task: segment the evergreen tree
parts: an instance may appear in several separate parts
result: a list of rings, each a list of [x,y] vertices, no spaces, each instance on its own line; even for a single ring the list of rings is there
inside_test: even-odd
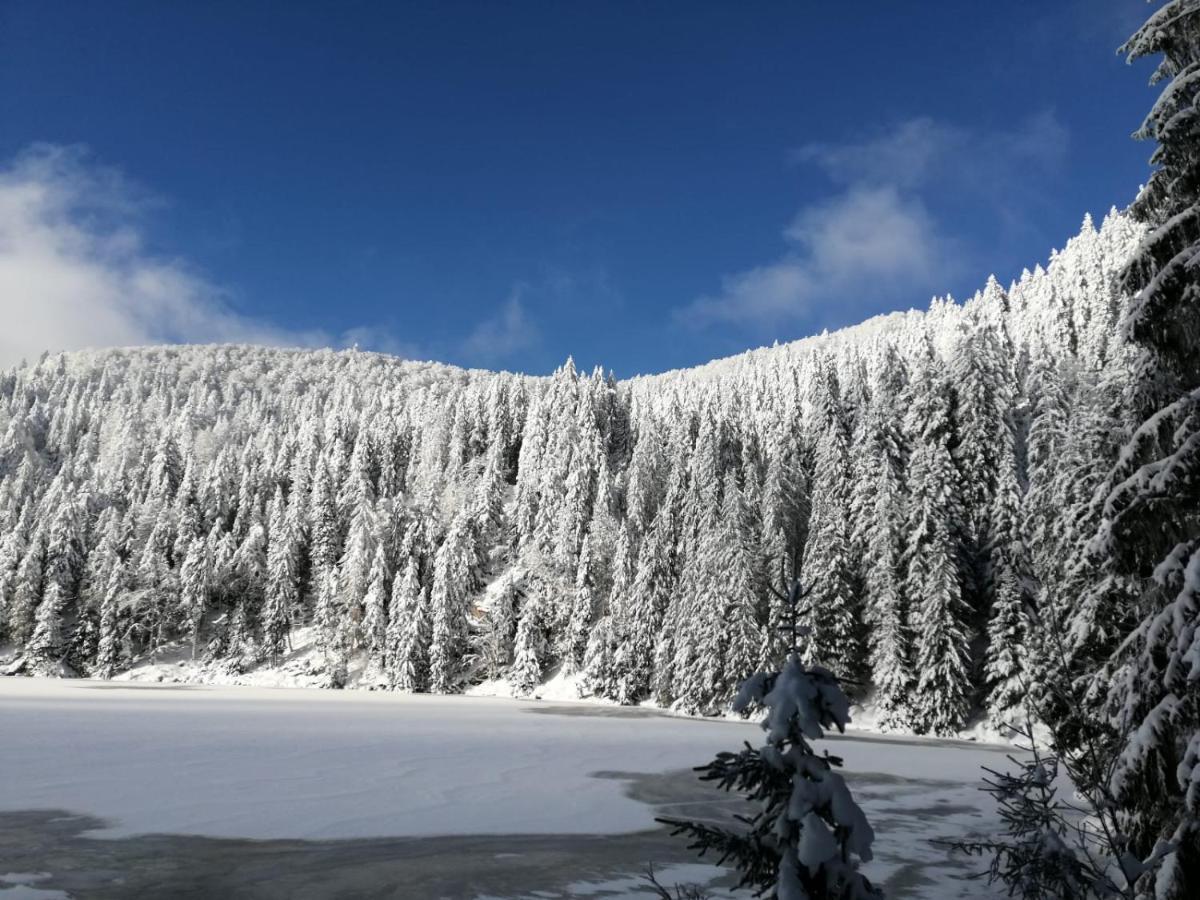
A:
[[[988,605],[986,548],[991,540],[989,514],[1002,464],[1000,456],[1005,442],[1000,432],[1007,429],[1011,392],[1003,359],[1002,338],[990,322],[971,322],[956,346],[950,362],[954,402],[953,406],[954,440],[952,451],[959,470],[963,474],[958,487],[966,581],[974,601],[981,609]],[[992,276],[977,304],[992,302],[1002,306],[1008,302],[1003,290]]]
[[[989,554],[992,561],[989,574],[993,604],[989,623],[985,678],[988,689],[987,705],[994,722],[1009,720],[1024,698],[1029,680],[1029,667],[1026,659],[1028,643],[1028,611],[1033,605],[1034,587],[1023,529],[1020,486],[1017,478],[1015,454],[1010,439],[1001,449],[999,477],[992,504]]]
[[[1071,404],[1065,377],[1047,351],[1033,359],[1026,389],[1030,407],[1026,449],[1028,488],[1024,510],[1024,531],[1027,537],[1033,573],[1040,584],[1047,585],[1061,578],[1065,553],[1060,523],[1063,500],[1060,489],[1064,449],[1068,440],[1070,426]]]
[[[30,638],[35,626],[34,617],[44,589],[46,556],[46,539],[44,530],[40,525],[32,535],[15,575],[11,601],[8,612],[8,630],[16,646],[23,646]]]
[[[1131,59],[1161,54],[1153,80],[1168,82],[1137,136],[1158,141],[1151,161],[1157,167],[1131,209],[1151,230],[1123,274],[1124,287],[1134,294],[1122,325],[1126,337],[1140,350],[1131,399],[1134,413],[1145,418],[1117,460],[1093,552],[1113,559],[1117,570],[1145,579],[1141,604],[1143,619],[1119,650],[1119,677],[1113,679],[1109,703],[1124,739],[1113,782],[1136,853],[1147,856],[1158,841],[1168,841],[1176,848],[1157,873],[1155,896],[1167,900],[1200,894],[1200,692],[1195,688],[1200,666],[1200,474],[1200,269],[1200,37],[1200,1],[1172,0],[1160,7],[1121,49]]]
[[[271,504],[268,534],[267,563],[263,625],[265,648],[276,665],[288,641],[299,599],[298,558],[297,538],[293,523],[288,516],[282,488],[278,486]]]
[[[667,818],[658,820],[693,839],[690,846],[702,855],[712,850],[721,862],[732,861],[740,876],[739,887],[749,887],[757,895],[789,900],[862,900],[883,896],[859,870],[860,862],[871,861],[874,832],[836,768],[842,764],[838,756],[818,756],[810,744],[832,726],[843,732],[849,720],[849,702],[835,677],[823,667],[804,667],[793,636],[787,661],[780,671],[756,673],[743,684],[733,705],[736,712],[764,707],[766,742],[760,749],[747,744],[740,753],[722,752],[709,764],[699,767],[702,780],[713,781],[724,790],[738,790],[759,808],[753,816],[742,818],[748,829],[741,834],[709,823]],[[797,583],[788,596],[793,611],[801,594]],[[793,612],[790,617],[790,633],[795,636],[801,632]]]
[[[617,645],[613,660],[616,700],[623,704],[633,704],[642,699],[650,689],[653,672],[652,664],[656,639],[669,603],[673,584],[671,545],[666,515],[661,515],[654,520],[640,554],[635,576],[627,594],[615,611],[614,629]]]
[[[184,618],[186,631],[191,643],[192,659],[196,658],[200,636],[209,601],[211,571],[208,547],[208,541],[197,537],[187,548],[180,574],[180,601]],[[109,598],[106,592],[105,602]]]
[[[319,581],[314,621],[318,629],[318,645],[322,651],[335,686],[339,680],[344,678],[350,648],[341,646],[341,623],[347,618],[341,606],[337,566],[332,566],[324,569]]]
[[[261,639],[262,617],[267,570],[267,534],[261,522],[255,521],[247,526],[246,536],[238,547],[230,563],[235,591],[234,607],[229,625],[228,652],[236,669],[246,667],[259,659],[262,648]]]
[[[23,530],[19,525],[13,528],[0,539],[0,642],[8,637],[10,629],[10,618],[14,607],[18,570],[25,553],[25,543]]]
[[[420,584],[415,560],[410,559],[402,576],[394,580],[389,612],[387,661],[389,674],[393,687],[408,691],[422,691],[428,688],[428,652],[430,640],[430,626],[427,591]]]
[[[716,682],[714,701],[723,703],[755,669],[763,641],[757,617],[757,599],[750,556],[750,540],[745,528],[745,508],[743,495],[731,473],[726,479],[721,514],[723,536],[719,546],[710,550],[718,559],[718,569],[726,573],[723,587],[724,603],[718,621],[725,624],[721,630],[712,622],[708,630],[724,633],[720,674]]]
[[[593,628],[596,603],[595,592],[596,575],[593,570],[599,567],[593,563],[591,533],[584,536],[579,556],[574,586],[574,597],[563,656],[565,665],[570,673],[582,667],[589,637]]]
[[[914,599],[910,617],[915,638],[914,656],[917,682],[911,705],[912,724],[921,732],[952,733],[965,723],[971,700],[969,609],[963,598],[956,534],[960,512],[955,495],[957,478],[949,447],[951,436],[949,405],[941,379],[933,373],[932,358],[926,357],[923,367],[914,379],[906,421],[913,447],[909,473],[910,494],[905,563],[904,595]]]
[[[584,670],[580,685],[583,693],[611,699],[617,698],[617,658],[622,625],[627,616],[627,609],[636,563],[636,558],[627,524],[622,523],[617,532],[616,549],[613,558],[611,584],[607,604],[602,607],[603,613],[589,638],[584,660]]]
[[[512,662],[517,625],[517,606],[524,595],[518,586],[520,579],[517,571],[510,570],[489,588],[490,599],[484,612],[484,621],[479,635],[477,655],[481,661],[484,672],[489,679],[498,679],[507,670]]]
[[[904,472],[907,461],[907,444],[899,419],[901,400],[908,382],[907,371],[893,344],[886,348],[875,390],[868,409],[863,412],[857,446],[853,505],[855,554],[861,561],[861,582],[864,595],[864,618],[869,628],[868,643],[870,669],[875,689],[874,698],[883,726],[909,727],[908,705],[913,689],[912,633],[909,626],[910,600],[903,589],[906,503]]]
[[[515,639],[513,664],[510,673],[510,680],[514,690],[520,695],[528,695],[539,685],[542,676],[545,645],[543,624],[542,601],[540,591],[535,590],[528,593],[520,611]]]
[[[57,674],[61,671],[61,662],[66,650],[63,632],[63,614],[68,601],[58,580],[51,580],[48,584],[45,594],[36,611],[34,630],[26,646],[27,659],[36,671]]]
[[[456,518],[435,557],[431,598],[432,639],[430,649],[431,689],[439,693],[447,693],[456,688],[462,670],[468,635],[468,615],[469,599],[477,585],[472,567],[475,557],[474,537],[468,518],[461,516]]]
[[[819,662],[846,678],[855,678],[860,672],[863,659],[861,613],[854,587],[854,565],[851,558],[848,436],[836,376],[829,359],[821,362],[814,403],[816,408],[813,427],[817,435],[808,537],[801,574],[802,582],[816,586],[806,601],[805,619],[814,634],[805,651],[809,664]]]
[[[368,579],[367,593],[364,599],[363,642],[371,659],[381,660],[384,653],[388,620],[387,600],[389,595],[388,576],[388,567],[384,548],[381,543],[376,549]]]
[[[611,615],[605,615],[599,619],[589,637],[584,659],[583,675],[580,682],[580,696],[595,696],[605,698],[615,698],[617,689],[615,662],[618,648]]]
[[[327,468],[323,463],[319,463],[314,477],[310,504],[311,525],[312,535],[310,549],[311,567],[318,585],[325,571],[336,564],[340,556],[340,540],[338,518]]]
[[[123,650],[120,629],[120,601],[126,590],[126,574],[123,562],[119,562],[111,568],[101,608],[97,656],[93,674],[101,678],[110,678],[123,666]]]
[[[865,451],[869,455],[879,454],[873,473],[874,500],[867,509],[869,523],[864,530],[863,558],[865,570],[866,612],[870,630],[870,663],[875,689],[875,702],[882,712],[882,724],[903,727],[909,726],[908,707],[913,690],[913,637],[910,625],[911,602],[914,598],[906,592],[904,559],[906,498],[902,479],[899,441],[902,437],[883,422],[879,422]],[[886,418],[882,411],[875,414],[876,419]]]

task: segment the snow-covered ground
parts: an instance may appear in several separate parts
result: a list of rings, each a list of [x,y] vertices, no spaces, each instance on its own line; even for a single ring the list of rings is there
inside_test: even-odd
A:
[[[275,688],[320,688],[328,686],[324,656],[317,646],[316,628],[306,626],[295,629],[291,635],[291,650],[277,666],[264,661],[244,670],[231,671],[226,662],[201,662],[192,659],[190,648],[184,644],[172,645],[158,652],[154,658],[143,658],[114,680],[156,684],[229,685]],[[556,669],[529,696],[523,695],[504,677],[469,686],[467,696],[558,701],[616,707],[615,701],[580,694],[580,673],[566,674]],[[869,699],[864,703],[854,705],[849,732],[904,737],[916,736],[911,731],[881,726],[882,715]],[[362,653],[351,658],[346,688],[352,690],[378,690],[387,688],[387,677],[375,667],[367,665]],[[957,739],[1007,745],[1008,734],[982,716],[954,735]],[[647,699],[640,705],[647,709],[664,711],[652,700]],[[0,646],[0,660],[5,659],[4,648]],[[740,721],[730,712],[728,716],[735,721]]]
[[[87,836],[109,841],[151,834],[266,840],[307,840],[494,836],[489,847],[524,836],[596,836],[653,831],[655,815],[721,802],[721,798],[697,793],[687,769],[761,734],[754,724],[664,716],[648,710],[494,698],[300,690],[5,678],[0,683],[4,778],[0,779],[0,814],[55,809],[104,821]],[[890,886],[893,896],[935,897],[987,896],[982,884],[958,880],[970,867],[929,843],[930,838],[959,836],[988,829],[992,818],[978,789],[979,765],[1003,766],[1003,749],[977,744],[851,736],[828,742],[830,751],[844,757],[851,781],[878,833],[872,876]],[[583,884],[599,884],[595,896],[637,896],[636,879],[650,856],[614,862],[608,878],[571,878],[548,896],[585,896]],[[0,840],[0,877],[7,872],[40,872],[37,889],[59,889],[50,860],[3,858],[5,844]]]

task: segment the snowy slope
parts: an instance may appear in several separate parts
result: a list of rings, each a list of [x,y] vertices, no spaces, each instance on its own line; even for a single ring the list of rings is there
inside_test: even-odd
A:
[[[1115,326],[1125,300],[1112,279],[1141,235],[1139,227],[1115,212],[1006,289],[993,280],[964,304],[936,299],[925,312],[893,313],[850,328],[680,371],[622,381],[569,364],[547,379],[469,370],[366,353],[223,346],[146,348],[64,354],[0,375],[0,670],[15,674],[146,675],[146,662],[172,653],[201,661],[170,677],[370,685],[436,692],[571,690],[615,702],[717,713],[751,668],[780,654],[771,594],[794,576],[813,584],[814,657],[874,687],[865,719],[899,731],[958,733],[983,718],[997,722],[1013,712],[1029,644],[1022,611],[1032,598],[1056,604],[1073,528],[1081,521],[1110,424],[1113,377],[1128,361]],[[960,569],[928,570],[908,563],[934,556],[964,560]]]

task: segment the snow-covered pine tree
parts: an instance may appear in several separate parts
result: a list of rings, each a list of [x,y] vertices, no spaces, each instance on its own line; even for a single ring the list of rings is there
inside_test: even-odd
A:
[[[49,580],[43,598],[35,613],[35,627],[26,647],[27,671],[38,674],[59,675],[67,672],[61,661],[65,653],[65,641],[63,631],[63,618],[68,600],[59,581]]]
[[[342,553],[337,511],[327,468],[323,461],[318,461],[316,473],[313,479],[310,503],[310,523],[311,531],[310,558],[314,581],[319,585],[325,571],[336,564]]]
[[[673,591],[672,548],[667,515],[661,513],[653,521],[638,558],[636,573],[616,612],[613,624],[617,644],[613,661],[616,700],[623,704],[632,704],[641,700],[650,689],[653,673],[653,659],[656,640]]]
[[[800,580],[815,587],[806,600],[805,621],[813,632],[813,638],[806,646],[805,654],[822,653],[821,657],[805,656],[810,664],[818,662],[838,673],[839,677],[853,679],[860,673],[864,656],[861,608],[854,589],[855,564],[851,558],[850,529],[850,473],[849,440],[836,372],[832,359],[824,358],[817,366],[818,380],[814,389],[814,418],[811,428],[815,438],[814,468],[808,536]]]
[[[1200,895],[1200,606],[1200,352],[1200,112],[1200,0],[1172,0],[1159,7],[1121,49],[1130,60],[1162,55],[1153,79],[1167,83],[1137,135],[1158,142],[1151,161],[1157,167],[1131,208],[1133,214],[1152,228],[1122,276],[1133,296],[1121,328],[1139,352],[1132,402],[1134,414],[1145,418],[1117,459],[1093,553],[1112,558],[1119,570],[1145,579],[1141,623],[1119,649],[1117,678],[1113,678],[1109,704],[1125,740],[1112,781],[1136,852],[1146,856],[1160,840],[1173,843],[1176,849],[1156,873],[1155,896],[1162,900]]]
[[[384,653],[388,615],[389,578],[388,565],[384,546],[381,542],[376,548],[368,578],[368,588],[363,602],[364,614],[362,625],[362,641],[370,659],[381,662]]]
[[[1008,428],[1012,390],[1005,361],[1004,338],[990,320],[978,318],[967,323],[950,359],[950,383],[953,395],[952,412],[954,442],[950,447],[960,475],[957,489],[961,515],[960,529],[965,593],[982,618],[991,603],[988,579],[989,562],[986,549],[992,541],[988,531],[991,507],[1001,466],[1000,453],[1007,437],[1000,433]],[[990,304],[1002,307],[1007,304],[1006,294],[994,277],[990,277],[983,292],[974,302],[982,308]]]
[[[191,542],[201,534],[201,513],[198,501],[196,483],[197,479],[195,458],[190,448],[184,460],[183,473],[173,503],[173,508],[175,523],[175,540],[171,553],[171,557],[177,565],[181,563]]]
[[[545,651],[543,600],[541,593],[541,585],[535,585],[526,595],[519,612],[514,647],[514,654],[509,676],[513,689],[518,695],[527,696],[540,684],[543,672],[543,659]]]
[[[349,657],[349,648],[342,643],[342,622],[348,618],[341,605],[337,566],[330,566],[323,569],[318,586],[314,622],[318,630],[318,646],[323,654],[332,685],[336,687],[344,686]]]
[[[235,668],[246,667],[258,661],[262,649],[261,638],[262,615],[267,569],[267,532],[260,520],[255,519],[247,525],[246,535],[237,549],[230,563],[235,591],[234,607],[228,630],[228,651]]]
[[[583,666],[588,640],[593,628],[596,604],[595,589],[597,562],[593,561],[591,533],[586,533],[582,541],[575,578],[573,602],[570,620],[566,629],[564,650],[562,654],[564,665],[569,673],[577,671]]]
[[[449,693],[457,687],[468,639],[468,619],[470,598],[478,586],[473,566],[476,555],[474,534],[468,517],[464,513],[454,520],[434,559],[433,586],[430,597],[432,632],[430,651],[430,670],[431,690],[440,693]]]
[[[906,570],[903,593],[914,601],[909,615],[915,638],[914,657],[917,684],[911,705],[912,723],[920,732],[951,733],[963,726],[971,707],[970,611],[963,598],[957,537],[961,514],[956,497],[957,474],[950,452],[952,433],[946,384],[936,370],[930,347],[914,372],[907,398],[906,430],[912,447],[908,481],[910,498],[904,563]]]
[[[787,431],[783,429],[768,444],[769,456],[763,490],[761,518],[762,530],[760,553],[764,594],[783,593],[794,580],[801,550],[807,541],[807,503],[801,495],[801,478],[787,443]],[[786,657],[787,646],[777,620],[780,607],[778,603],[767,603],[765,615],[770,625],[764,631],[764,643],[761,658],[766,666],[780,666]]]
[[[84,542],[91,546],[87,551],[79,593],[81,606],[93,611],[98,611],[103,601],[111,568],[120,560],[123,547],[122,528],[122,518],[117,508],[110,506],[102,511],[97,518],[91,540]],[[178,558],[183,560],[183,553]]]
[[[174,616],[177,610],[171,601],[178,596],[176,572],[171,566],[169,556],[173,541],[170,510],[164,506],[158,506],[158,513],[138,559],[135,573],[136,599],[135,618],[141,638],[153,658],[171,635]],[[241,582],[252,592],[257,584],[258,569],[250,569],[253,539],[247,538],[247,554],[241,558],[246,569],[240,573]]]
[[[1042,602],[1037,615],[1043,624],[1031,635],[1036,665],[1074,681],[1103,668],[1116,648],[1136,625],[1140,592],[1136,577],[1119,571],[1112,555],[1090,553],[1088,544],[1103,520],[1106,495],[1105,481],[1129,430],[1124,427],[1121,397],[1129,376],[1119,368],[1081,378],[1066,440],[1055,463],[1059,473],[1052,490],[1058,509],[1058,525],[1049,549],[1062,557],[1058,567],[1043,580]],[[1101,691],[1087,690],[1072,699],[1072,707],[1085,700],[1096,714]],[[1044,644],[1045,632],[1065,632],[1065,651]]]
[[[209,602],[211,570],[208,542],[202,538],[196,538],[191,542],[186,551],[180,573],[180,601],[184,622],[185,633],[190,640],[192,659],[196,658],[202,628]]]
[[[508,670],[512,661],[517,627],[517,608],[524,595],[520,585],[525,573],[518,567],[508,571],[489,586],[483,611],[483,618],[476,636],[476,655],[480,662],[483,673],[487,679],[498,679]]]
[[[360,429],[354,441],[353,450],[350,456],[348,473],[336,500],[346,519],[353,520],[360,510],[368,510],[374,507],[377,497],[374,475],[375,463],[371,450],[369,436],[365,429]]]
[[[370,583],[372,565],[377,544],[375,511],[373,502],[364,498],[361,504],[353,507],[350,527],[343,554],[338,566],[339,605],[343,612],[339,624],[351,650],[357,647],[361,638],[361,625],[364,613],[363,603]],[[367,484],[365,473],[359,475],[363,486]],[[360,495],[352,491],[349,495],[352,499]]]
[[[750,552],[751,538],[746,532],[747,517],[745,499],[732,471],[726,475],[720,518],[722,537],[715,554],[725,578],[721,593],[724,601],[718,621],[724,624],[718,629],[716,622],[710,623],[710,630],[722,633],[720,669],[714,683],[713,705],[723,704],[756,668],[764,641],[758,615],[759,598],[757,594]]]
[[[18,570],[25,553],[25,530],[22,523],[19,522],[0,539],[0,643],[10,636],[10,616],[14,607]]]
[[[583,675],[580,681],[581,696],[592,695],[609,699],[616,699],[617,659],[620,623],[624,621],[636,564],[636,557],[626,520],[618,527],[611,571],[611,580],[607,603],[603,604],[600,616],[589,638],[583,665]]]
[[[912,598],[904,590],[904,556],[907,500],[904,481],[907,447],[900,421],[900,402],[908,380],[904,365],[893,346],[889,346],[870,409],[865,413],[864,442],[858,447],[861,480],[856,484],[859,538],[862,546],[863,583],[865,592],[864,614],[869,627],[869,662],[875,690],[874,699],[885,727],[910,727],[908,708],[914,687],[913,642],[909,619]]]
[[[76,600],[76,592],[82,563],[80,549],[81,542],[78,502],[73,497],[52,492],[50,496],[55,500],[56,509],[47,540],[43,596],[35,614],[35,625],[26,647],[27,660],[34,669],[49,673],[56,673],[63,668],[67,637],[64,633],[64,618]]]
[[[504,502],[507,485],[505,480],[503,444],[493,444],[488,452],[484,469],[478,482],[472,502],[472,514],[475,531],[480,537],[480,543],[487,546],[505,544],[505,529]]]
[[[299,599],[298,556],[297,537],[293,532],[294,522],[289,518],[282,488],[278,486],[270,505],[268,536],[266,582],[263,616],[264,648],[270,656],[273,663],[277,664],[288,643]]]
[[[849,720],[849,702],[835,677],[821,666],[805,667],[796,643],[801,631],[794,610],[802,595],[797,582],[789,593],[791,646],[782,670],[757,673],[744,682],[733,704],[736,712],[764,708],[765,745],[721,754],[699,770],[701,779],[743,794],[759,809],[745,820],[747,831],[739,833],[704,822],[665,818],[657,820],[692,839],[689,847],[732,862],[740,876],[739,886],[778,900],[866,900],[883,896],[859,870],[860,864],[871,860],[874,831],[837,770],[843,761],[826,753],[818,756],[809,741],[822,738],[829,727],[843,731]]]
[[[428,689],[428,654],[430,639],[430,626],[427,590],[421,585],[415,559],[410,558],[402,576],[395,578],[389,609],[387,665],[391,684],[398,689],[415,692]]]
[[[44,589],[46,557],[46,526],[39,523],[29,540],[13,580],[12,597],[8,611],[8,633],[19,648],[30,639],[35,626],[34,617]]]
[[[576,448],[570,456],[571,462],[565,481],[562,502],[554,525],[553,548],[554,556],[561,570],[573,574],[577,568],[582,539],[590,519],[597,468],[602,451],[601,440],[590,406],[584,402],[579,402],[573,426]]]
[[[1043,348],[1032,360],[1025,392],[1028,398],[1028,430],[1026,438],[1026,466],[1028,489],[1024,506],[1024,531],[1028,539],[1034,576],[1041,585],[1051,584],[1061,578],[1066,556],[1060,522],[1063,500],[1059,490],[1063,450],[1068,438],[1071,408],[1067,379],[1071,377],[1051,354],[1048,348]]]
[[[118,561],[110,571],[100,612],[99,633],[97,655],[93,674],[101,678],[110,678],[123,667],[123,644],[120,622],[121,600],[126,590],[127,573],[123,562]]]
[[[1002,444],[997,455],[999,468],[988,528],[991,544],[986,548],[990,563],[988,575],[992,599],[984,677],[988,692],[986,702],[992,721],[999,722],[1025,719],[1026,713],[1017,710],[1024,699],[1029,683],[1028,649],[1029,611],[1032,607],[1035,589],[1023,527],[1022,494],[1018,478],[1013,438],[1001,432]]]

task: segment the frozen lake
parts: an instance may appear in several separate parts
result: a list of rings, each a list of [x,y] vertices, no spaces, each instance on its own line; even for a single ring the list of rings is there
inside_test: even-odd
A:
[[[754,724],[677,718],[642,709],[469,697],[0,678],[0,898],[171,896],[288,897],[648,897],[636,884],[651,861],[670,880],[709,883],[720,897],[720,871],[697,861],[653,821],[657,814],[726,818],[734,809],[728,797],[696,781],[689,768],[761,734]],[[831,752],[844,757],[850,782],[877,831],[876,859],[867,872],[894,897],[990,896],[985,884],[961,879],[980,863],[950,857],[929,840],[983,832],[993,821],[977,788],[980,765],[1004,766],[1003,749],[972,744],[856,735],[827,742]]]

